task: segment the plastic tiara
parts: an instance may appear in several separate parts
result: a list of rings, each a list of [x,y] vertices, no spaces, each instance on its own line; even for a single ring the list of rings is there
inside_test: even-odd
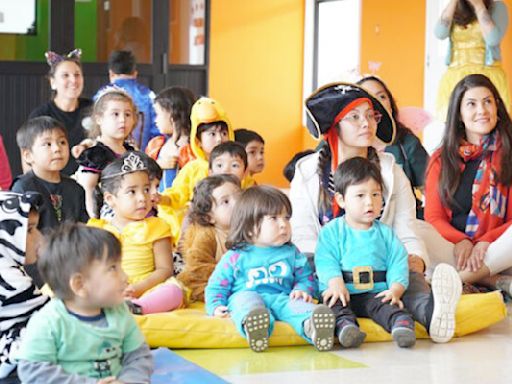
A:
[[[82,52],[81,49],[77,48],[70,52],[66,55],[60,55],[52,51],[47,51],[45,54],[46,59],[49,66],[52,67],[63,61],[70,59],[75,59],[80,60]]]
[[[114,85],[109,85],[104,87],[99,91],[98,92],[96,98],[96,102],[97,102],[103,97],[108,94],[117,93],[117,94],[121,94],[132,100],[133,100],[131,96],[124,88]]]
[[[123,160],[123,164],[120,171],[111,175],[106,176],[102,176],[102,179],[107,179],[139,171],[147,171],[147,168],[140,156],[132,152]]]

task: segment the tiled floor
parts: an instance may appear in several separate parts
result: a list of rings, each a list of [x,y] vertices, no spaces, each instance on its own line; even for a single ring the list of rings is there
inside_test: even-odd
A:
[[[359,349],[342,351],[338,349],[330,353],[318,353],[312,347],[272,348],[261,355],[242,349],[210,351],[187,351],[183,356],[218,374],[229,382],[246,384],[259,383],[295,384],[306,383],[356,383],[431,384],[450,383],[473,384],[488,384],[512,383],[512,318],[510,314],[505,320],[484,331],[455,340],[447,344],[434,344],[427,340],[419,340],[414,348],[409,350],[400,349],[390,342],[365,344]],[[510,304],[507,310],[512,311]]]

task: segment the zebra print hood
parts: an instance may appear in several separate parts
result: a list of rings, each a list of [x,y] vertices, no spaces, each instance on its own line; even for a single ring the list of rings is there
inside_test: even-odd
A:
[[[37,208],[40,204],[41,196],[35,193],[18,194],[6,191],[0,191],[0,333],[7,330],[18,322],[26,320],[31,314],[42,306],[48,299],[40,293],[33,283],[32,279],[26,272],[24,268],[28,221],[28,217],[31,207]]]

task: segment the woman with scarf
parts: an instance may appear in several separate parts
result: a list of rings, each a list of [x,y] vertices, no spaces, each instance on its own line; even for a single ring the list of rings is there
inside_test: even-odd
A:
[[[444,138],[441,146],[433,155],[427,169],[425,187],[426,193],[425,218],[437,231],[426,231],[422,233],[430,255],[437,258],[431,263],[445,262],[456,266],[463,281],[470,283],[476,282],[512,294],[512,277],[505,274],[512,265],[512,228],[512,203],[507,203],[512,196],[512,168],[510,161],[512,154],[512,122],[498,90],[485,75],[473,74],[462,79],[456,86],[450,99]]]

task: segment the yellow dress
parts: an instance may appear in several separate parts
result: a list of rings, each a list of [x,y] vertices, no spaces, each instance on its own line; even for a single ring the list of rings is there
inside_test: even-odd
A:
[[[442,77],[439,86],[437,100],[437,112],[439,117],[443,122],[446,118],[446,115],[451,94],[457,83],[469,74],[482,74],[486,76],[491,80],[498,90],[508,110],[510,105],[510,95],[508,83],[506,75],[499,61],[495,61],[492,65],[485,65],[486,45],[478,21],[476,21],[465,27],[455,24],[452,28],[450,37],[452,46],[451,63]]]
[[[146,279],[155,269],[153,247],[153,243],[158,240],[166,238],[171,238],[171,230],[169,226],[163,219],[156,217],[150,217],[143,220],[130,223],[125,226],[121,231],[106,220],[100,219],[90,219],[86,225],[103,229],[108,231],[115,235],[120,241],[122,245],[122,267],[128,277],[128,283],[133,284]],[[147,293],[164,284],[174,284],[180,287],[184,292],[184,296],[187,296],[188,292],[180,282],[174,277],[170,278],[145,292]],[[172,254],[168,256],[172,259]]]

